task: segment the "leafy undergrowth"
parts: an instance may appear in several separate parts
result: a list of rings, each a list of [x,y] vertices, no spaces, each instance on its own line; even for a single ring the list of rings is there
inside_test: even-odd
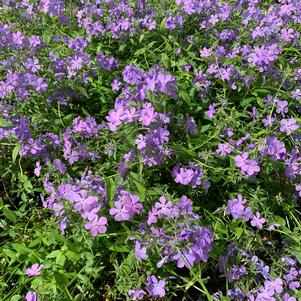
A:
[[[301,105],[301,59],[300,54],[301,2],[297,0],[270,1],[266,0],[159,0],[82,0],[74,1],[52,0],[3,0],[0,12],[0,156],[1,177],[0,188],[0,300],[50,301],[55,300],[207,300],[292,301],[301,300],[301,222],[300,206],[301,188],[300,119]]]

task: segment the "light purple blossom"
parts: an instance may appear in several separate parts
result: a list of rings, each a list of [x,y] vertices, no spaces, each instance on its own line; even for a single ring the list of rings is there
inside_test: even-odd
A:
[[[233,149],[232,148],[228,143],[220,143],[218,146],[218,150],[217,148],[216,153],[222,155],[220,156],[225,157],[232,152]]]
[[[175,182],[178,183],[185,185],[191,185],[193,189],[194,188],[201,185],[202,181],[201,180],[203,176],[203,172],[198,166],[191,162],[186,166],[182,166],[181,164],[177,164],[173,169],[173,174]]]
[[[100,217],[96,216],[93,220],[88,222],[84,224],[85,229],[90,230],[90,234],[93,236],[97,236],[98,234],[102,234],[106,232],[107,228],[106,226],[107,224],[107,218],[105,217]]]
[[[133,220],[134,216],[141,213],[143,206],[138,195],[132,195],[127,192],[128,191],[122,190],[121,190],[118,196],[116,201],[114,203],[114,207],[110,209],[110,215],[114,216],[115,221],[128,221]]]
[[[291,118],[287,119],[282,119],[280,123],[280,131],[286,133],[288,135],[295,131],[299,128],[299,126],[294,118]]]
[[[248,155],[249,156],[247,152],[245,152],[241,155],[237,155],[234,159],[235,159],[235,165],[240,168],[242,173],[246,176],[252,178],[253,178],[260,172],[260,168],[255,160],[248,159]]]
[[[259,228],[257,229],[262,229],[264,223],[266,222],[264,218],[263,219],[258,211],[257,211],[255,215],[253,217],[251,221],[251,225],[254,227]]]
[[[28,291],[25,296],[26,301],[35,301],[37,300],[37,296],[36,292],[30,291]]]
[[[209,119],[212,119],[216,111],[215,109],[216,105],[215,103],[211,104],[210,104],[208,108],[208,111],[206,113]]]
[[[163,280],[159,280],[153,275],[147,277],[147,289],[150,294],[154,297],[164,297],[166,292],[165,291],[165,286],[166,282]]]
[[[144,296],[146,293],[145,291],[139,288],[135,288],[137,289],[133,289],[129,290],[128,294],[131,299],[135,301],[136,300],[142,300]]]
[[[25,272],[28,276],[39,276],[41,274],[41,270],[43,267],[43,265],[38,265],[40,264],[36,263],[31,266],[31,267],[26,269]]]
[[[147,247],[141,247],[141,245],[139,241],[136,241],[135,244],[135,255],[137,259],[143,259],[143,260],[147,259],[146,248]]]
[[[247,201],[239,194],[236,198],[228,200],[228,205],[226,210],[226,214],[229,215],[231,214],[234,219],[243,218],[244,221],[248,221],[248,220],[253,218],[253,214],[251,208],[249,207],[245,208],[246,203]]]

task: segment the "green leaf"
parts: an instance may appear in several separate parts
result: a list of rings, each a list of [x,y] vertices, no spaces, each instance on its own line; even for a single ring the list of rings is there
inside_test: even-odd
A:
[[[242,237],[240,236],[244,233],[244,229],[240,227],[237,227],[236,230],[236,236],[237,238]]]
[[[29,181],[25,181],[23,184],[24,189],[28,192],[32,192],[33,188],[33,187],[30,181],[28,180]]]
[[[56,264],[61,265],[59,266],[64,266],[66,258],[65,255],[64,256],[62,252],[60,252],[56,258]]]
[[[301,250],[299,249],[298,249],[294,251],[294,253],[299,263],[301,264]]]
[[[17,157],[19,154],[21,147],[20,143],[19,145],[18,143],[14,148],[12,152],[12,156],[13,162],[15,162]]]
[[[134,56],[139,56],[145,53],[147,49],[145,48],[140,48],[142,49],[138,49],[134,54]]]
[[[106,181],[106,187],[107,195],[109,199],[109,203],[112,209],[112,207],[114,207],[113,203],[113,199],[115,195],[116,191],[116,185],[113,179],[112,178],[108,178]]]
[[[7,249],[3,249],[3,253],[4,253],[9,257],[13,259],[17,258],[16,257],[16,252],[11,251],[13,250]]]
[[[257,100],[257,104],[262,108],[266,107],[265,106],[263,102],[260,98],[255,99]]]
[[[76,261],[80,259],[81,256],[79,256],[81,255],[72,251],[68,250],[65,254],[67,258],[71,259]]]
[[[56,282],[61,289],[65,289],[63,288],[67,285],[68,281],[68,278],[63,274],[59,272],[55,271],[52,273],[54,273],[54,277],[56,281]]]
[[[286,223],[285,219],[279,216],[273,216],[273,218],[274,222],[281,225],[281,226],[285,226],[286,224]]]
[[[22,299],[22,296],[20,295],[16,295],[14,296],[9,300],[12,301],[17,301]]]
[[[246,107],[256,99],[255,97],[250,97],[243,99],[243,101],[241,102],[241,106],[244,107]]]
[[[141,43],[145,36],[145,34],[141,34],[139,38],[139,43]]]
[[[266,94],[271,93],[269,90],[262,88],[258,88],[260,89],[254,89],[255,92]]]
[[[63,253],[60,251],[62,250],[55,250],[51,252],[51,253],[46,256],[46,258],[55,258],[59,256],[59,254]]]
[[[191,97],[187,92],[182,90],[182,91],[179,92],[179,96],[189,105],[191,105]]]
[[[201,127],[201,133],[203,133],[207,131],[211,126],[211,124],[208,124]]]
[[[11,221],[11,222],[16,223],[17,219],[17,217],[15,213],[8,208],[9,207],[4,206],[3,209],[3,213],[5,217]]]
[[[109,249],[116,252],[121,253],[129,252],[129,249],[125,246],[119,246],[111,245]]]
[[[10,127],[14,125],[8,122],[4,119],[1,117],[0,118],[0,127]]]
[[[12,246],[15,250],[21,254],[28,254],[32,253],[32,250],[25,246],[24,244],[12,243]]]
[[[47,44],[51,42],[52,38],[52,33],[49,31],[45,31],[42,36],[43,41]]]

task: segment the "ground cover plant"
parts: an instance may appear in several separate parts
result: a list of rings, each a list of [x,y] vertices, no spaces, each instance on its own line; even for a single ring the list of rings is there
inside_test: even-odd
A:
[[[297,0],[64,0],[2,0],[0,8],[0,229],[0,300],[28,300],[207,300],[292,301],[301,300],[301,230],[300,209],[301,187],[301,37],[301,2]]]

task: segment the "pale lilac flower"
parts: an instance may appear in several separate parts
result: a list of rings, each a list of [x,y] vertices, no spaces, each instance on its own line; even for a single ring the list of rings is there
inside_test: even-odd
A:
[[[265,283],[264,284],[268,291],[269,290],[273,290],[277,293],[281,293],[283,290],[283,282],[281,278],[276,278],[276,279],[269,281],[265,281]]]
[[[84,227],[88,230],[90,230],[90,234],[93,236],[97,236],[98,234],[102,234],[106,232],[107,228],[106,226],[107,224],[107,218],[105,217],[100,217],[96,216],[93,220],[86,223],[85,223]]]
[[[26,301],[35,301],[37,300],[37,296],[36,292],[30,291],[28,291],[25,296]]]
[[[206,113],[209,118],[212,119],[216,111],[215,109],[216,105],[215,103],[211,104],[210,104],[208,108],[208,111]]]
[[[294,118],[290,118],[288,119],[282,119],[280,123],[280,130],[281,132],[285,132],[288,135],[295,131],[299,128],[299,126]]]
[[[209,48],[204,47],[200,52],[200,57],[209,57],[211,54],[211,49]]]
[[[248,159],[248,154],[249,153],[245,152],[241,155],[237,155],[234,159],[235,159],[235,165],[240,168],[242,173],[246,176],[252,178],[253,178],[260,172],[260,168],[255,160]]]
[[[135,255],[137,259],[143,259],[143,260],[147,259],[146,248],[147,247],[141,247],[140,243],[141,242],[137,241],[135,243]]]
[[[163,280],[159,280],[153,275],[147,277],[147,289],[152,296],[155,297],[164,297],[165,295],[165,286],[166,282]]]
[[[40,264],[36,263],[34,264],[29,268],[26,269],[25,273],[29,276],[36,276],[40,275],[41,271],[41,270],[43,267],[43,265],[38,265]]]
[[[266,222],[264,218],[263,219],[258,211],[257,211],[255,215],[254,215],[252,220],[251,223],[252,226],[258,228],[258,229],[262,229],[264,223]]]
[[[232,150],[231,146],[227,143],[220,143],[218,146],[218,150],[217,148],[216,153],[222,155],[220,156],[225,157],[232,152]]]
[[[283,301],[297,301],[297,299],[295,297],[291,296],[287,293],[285,293],[283,297]]]
[[[32,72],[35,73],[39,70],[41,69],[41,65],[39,65],[39,60],[36,58],[28,58],[25,63],[25,67]]]
[[[246,200],[239,194],[236,198],[228,200],[228,205],[226,210],[226,214],[229,215],[231,214],[234,219],[243,218],[244,221],[247,221],[253,217],[253,214],[251,209],[250,208],[250,207],[245,208]]]
[[[139,288],[135,288],[137,289],[133,289],[129,290],[128,294],[131,299],[135,301],[136,300],[142,300],[145,294],[146,294],[145,291]]]
[[[171,201],[167,201],[162,195],[159,199],[160,202],[156,202],[155,205],[156,211],[159,217],[160,216],[170,217],[172,214],[173,205],[172,205]]]
[[[36,164],[36,166],[34,170],[34,174],[38,177],[40,176],[41,168],[40,161],[37,161]]]
[[[274,123],[275,119],[276,118],[268,115],[266,117],[262,119],[262,121],[265,127],[270,126]]]

